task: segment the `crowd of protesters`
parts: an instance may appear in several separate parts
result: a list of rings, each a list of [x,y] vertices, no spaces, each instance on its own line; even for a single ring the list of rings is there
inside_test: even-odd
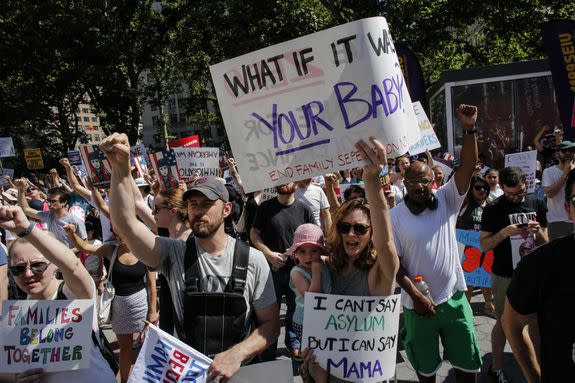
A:
[[[312,351],[303,349],[304,297],[306,291],[355,296],[384,296],[401,288],[404,323],[401,340],[420,382],[432,382],[444,359],[454,367],[457,382],[474,382],[482,364],[470,303],[477,288],[466,285],[456,238],[456,228],[479,232],[482,261],[490,253],[491,287],[477,287],[484,296],[484,313],[497,319],[491,333],[492,361],[486,372],[496,383],[508,382],[502,353],[508,340],[528,382],[555,382],[566,376],[575,377],[575,333],[562,306],[575,298],[575,284],[570,282],[575,212],[575,145],[554,131],[554,139],[542,146],[540,137],[551,128],[542,122],[534,144],[539,153],[536,182],[543,195],[527,194],[528,180],[520,168],[493,169],[478,159],[476,130],[477,108],[463,104],[456,115],[464,138],[459,165],[449,176],[428,151],[424,158],[387,158],[383,143],[376,139],[355,143],[364,166],[276,187],[277,195],[264,201],[263,192],[244,193],[241,177],[232,157],[221,162],[232,178],[198,177],[173,189],[162,189],[152,173],[145,178],[134,178],[126,135],[114,133],[100,145],[112,167],[109,189],[97,187],[75,171],[67,159],[60,160],[64,176],[54,168],[48,176],[11,179],[5,176],[0,209],[0,299],[93,299],[97,309],[107,281],[115,287],[110,318],[92,323],[95,332],[109,320],[119,343],[119,381],[127,382],[146,319],[214,359],[207,378],[217,382],[227,382],[243,364],[270,361],[277,357],[279,340],[299,364],[304,381],[339,381],[316,364]],[[0,376],[0,381],[115,382],[114,374],[94,343],[90,370],[97,369],[100,375],[81,370],[52,373],[35,370],[13,376]],[[430,295],[426,296],[414,286],[415,276],[425,276]],[[281,302],[286,304],[285,339],[279,339]],[[379,177],[389,168],[389,177]],[[443,357],[439,352],[439,341],[443,346]]]

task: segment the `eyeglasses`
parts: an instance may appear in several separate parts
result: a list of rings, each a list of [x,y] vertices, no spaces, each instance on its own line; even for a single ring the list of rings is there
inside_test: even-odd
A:
[[[45,201],[49,204],[59,203],[62,201],[55,199],[48,199]]]
[[[514,192],[514,193],[504,191],[504,195],[509,198],[522,197],[526,195],[527,190],[525,188],[518,192]]]
[[[479,191],[483,191],[487,192],[489,189],[490,188],[486,185],[475,185],[473,186],[474,190]]]
[[[9,267],[10,270],[14,277],[15,276],[19,276],[23,274],[26,270],[26,269],[30,269],[33,273],[38,274],[43,273],[47,268],[49,264],[50,263],[44,262],[34,262],[27,265],[14,265]]]
[[[338,223],[336,227],[339,234],[348,234],[353,227],[353,229],[355,234],[359,235],[363,235],[367,233],[367,232],[370,227],[369,225],[359,224],[351,224],[343,221]]]
[[[152,214],[155,215],[162,209],[166,209],[169,210],[172,208],[164,206],[159,206],[161,207],[156,207],[152,210]]]
[[[428,178],[419,178],[417,179],[405,179],[404,182],[406,184],[413,185],[420,184],[424,187],[427,187],[432,181],[432,179]]]

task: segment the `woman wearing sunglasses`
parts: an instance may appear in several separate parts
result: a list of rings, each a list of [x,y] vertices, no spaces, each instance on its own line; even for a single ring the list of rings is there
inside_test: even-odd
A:
[[[476,231],[481,231],[481,222],[483,210],[486,205],[490,190],[490,186],[482,176],[478,175],[474,175],[471,179],[470,183],[471,187],[469,189],[465,200],[459,213],[456,225],[457,229]],[[473,254],[473,249],[468,249],[466,246],[465,250],[467,258],[463,265],[463,269],[468,272],[478,267],[482,267],[490,273],[493,257],[487,257],[486,254],[477,252]],[[490,287],[480,287],[485,300],[484,309],[485,313],[492,316],[495,310],[492,299],[492,292]],[[475,286],[467,285],[466,297],[470,303]],[[474,263],[472,258],[474,255],[479,257]]]
[[[329,259],[333,294],[355,296],[378,296],[391,295],[393,292],[395,277],[399,267],[399,260],[393,238],[390,220],[389,209],[379,177],[387,160],[384,146],[376,139],[371,138],[373,148],[362,140],[355,144],[364,162],[363,174],[366,193],[369,203],[364,199],[353,199],[343,204],[334,216],[332,229],[328,236],[327,244],[330,251]],[[306,359],[301,371],[304,376],[312,375],[316,382],[327,381],[326,373],[314,363],[310,351],[305,351]],[[336,379],[329,377],[330,382]]]
[[[49,234],[37,228],[29,221],[20,207],[0,206],[0,226],[16,234],[19,238],[12,243],[9,249],[9,269],[19,287],[27,294],[29,299],[42,300],[55,300],[60,290],[68,299],[94,299],[96,295],[96,290],[94,282],[87,270],[83,267],[80,261],[68,247]],[[15,376],[12,381],[20,382],[53,382],[112,383],[116,381],[112,371],[96,345],[92,343],[90,351],[90,369],[45,373],[41,370],[35,369]],[[55,279],[55,272],[59,269],[63,276],[63,281]],[[98,326],[95,317],[91,328],[98,333]]]

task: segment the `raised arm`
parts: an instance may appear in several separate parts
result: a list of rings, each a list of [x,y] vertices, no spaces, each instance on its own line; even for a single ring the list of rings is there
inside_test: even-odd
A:
[[[103,257],[110,258],[113,251],[113,247],[106,245],[93,245],[79,237],[76,233],[76,229],[75,225],[71,224],[67,224],[63,227],[66,232],[68,236],[74,244],[76,249],[81,252],[84,252]]]
[[[135,203],[136,213],[139,218],[151,229],[155,232],[157,232],[157,226],[151,209],[143,198],[136,183],[132,177],[131,181],[132,191]]]
[[[53,263],[59,268],[63,275],[64,280],[69,288],[78,299],[89,299],[93,297],[93,281],[87,270],[82,265],[79,259],[70,249],[56,238],[37,228],[28,219],[21,208],[17,206],[10,207],[4,206],[0,206],[0,226],[16,234],[24,235],[27,241],[39,250],[47,260]],[[29,234],[21,234],[28,230]]]
[[[535,147],[538,152],[543,152],[544,148],[541,143],[541,140],[544,134],[550,129],[548,125],[544,124],[538,129],[538,130],[533,140]],[[539,120],[538,123],[540,123]]]
[[[14,181],[18,191],[18,204],[27,217],[39,221],[41,220],[35,209],[30,208],[28,203],[26,199],[26,188],[27,184],[25,180],[21,179]]]
[[[332,219],[336,213],[340,206],[340,203],[337,196],[335,189],[338,184],[339,180],[338,174],[334,173],[331,173],[324,175],[324,177],[326,188],[326,196],[330,205],[329,211]]]
[[[477,116],[477,106],[460,104],[458,108],[457,113],[457,117],[464,131],[463,143],[460,157],[461,161],[461,165],[456,171],[454,177],[459,193],[461,196],[467,192],[471,178],[474,172],[478,157],[476,126]]]
[[[68,159],[69,158],[63,158],[58,161],[65,169],[67,178],[71,188],[82,197],[87,201],[91,201],[92,197],[92,192],[82,185],[78,180],[73,171],[73,168]]]
[[[161,253],[158,237],[154,234],[141,222],[136,218],[135,204],[132,187],[132,178],[130,170],[130,149],[127,135],[114,133],[101,143],[101,148],[110,162],[112,169],[111,186],[109,200],[112,224],[118,235],[124,238],[131,252],[149,267],[154,268],[159,265]]]
[[[363,177],[370,210],[372,230],[372,241],[377,254],[377,260],[376,267],[372,267],[369,273],[370,290],[373,295],[389,295],[393,293],[395,277],[399,268],[399,260],[393,237],[389,209],[379,178],[381,171],[387,163],[385,148],[377,139],[371,138],[373,148],[361,139],[356,145],[364,162]]]
[[[230,174],[234,179],[243,197],[245,193],[243,185],[237,166],[233,157],[228,157],[227,159],[228,167]]]

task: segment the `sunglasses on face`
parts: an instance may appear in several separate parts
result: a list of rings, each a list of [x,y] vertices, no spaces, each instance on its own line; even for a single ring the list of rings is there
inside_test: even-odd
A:
[[[432,181],[432,179],[426,178],[419,178],[417,179],[407,179],[403,182],[410,185],[413,185],[420,184],[424,187],[427,187]]]
[[[489,189],[490,188],[486,185],[474,185],[474,190],[479,191],[488,191]]]
[[[522,197],[526,195],[526,189],[524,189],[518,192],[510,193],[512,192],[505,192],[504,190],[504,195],[509,198],[520,197]]]
[[[353,227],[353,229],[355,234],[358,235],[365,235],[370,227],[369,225],[359,224],[352,224],[344,222],[339,222],[336,227],[339,234],[348,234]]]
[[[43,273],[47,268],[49,264],[50,263],[44,262],[34,262],[27,265],[14,265],[9,267],[10,270],[14,277],[15,276],[19,276],[21,275],[29,268],[33,273],[38,274]]]

